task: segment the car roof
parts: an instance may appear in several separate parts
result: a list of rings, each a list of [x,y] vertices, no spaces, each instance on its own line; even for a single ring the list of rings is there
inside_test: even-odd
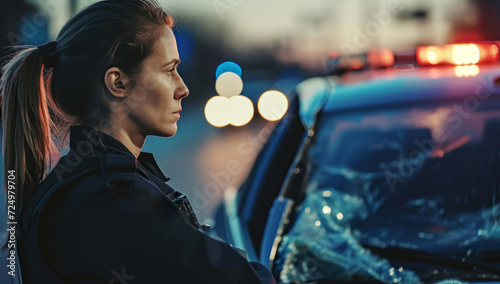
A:
[[[323,112],[335,112],[366,108],[384,107],[397,105],[448,100],[482,100],[500,96],[500,84],[494,82],[500,77],[500,63],[475,66],[444,66],[416,67],[412,65],[396,66],[391,68],[366,70],[355,72],[351,72],[338,76],[330,76],[313,78],[305,81],[298,86],[297,91],[301,105],[310,105],[308,101],[311,96],[301,94],[307,85],[311,94],[311,86],[315,93],[325,92],[329,94]],[[312,116],[316,109],[308,106],[306,110],[302,110],[301,115]],[[322,80],[330,84],[318,84]],[[464,73],[470,75],[465,77]]]

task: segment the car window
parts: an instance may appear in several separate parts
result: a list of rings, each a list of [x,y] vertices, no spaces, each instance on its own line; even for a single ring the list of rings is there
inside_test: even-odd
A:
[[[485,260],[489,252],[498,251],[500,232],[500,103],[491,99],[474,108],[461,102],[416,106],[389,110],[385,109],[336,114],[324,114],[314,141],[308,152],[309,174],[304,186],[305,198],[297,208],[295,221],[280,245],[278,263],[281,280],[305,282],[318,279],[373,280],[395,283],[402,281],[412,283],[431,278],[445,278],[462,269],[458,264],[437,265],[430,255],[454,256],[479,263],[480,269],[467,275],[487,275],[492,272]],[[409,254],[405,260],[397,259],[403,250]],[[420,259],[411,263],[407,260],[415,257],[417,251]]]

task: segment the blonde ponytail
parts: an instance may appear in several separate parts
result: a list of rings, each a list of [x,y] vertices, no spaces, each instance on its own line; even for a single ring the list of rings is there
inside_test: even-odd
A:
[[[39,49],[30,47],[19,51],[14,58],[3,67],[3,74],[0,86],[0,94],[2,109],[2,116],[3,138],[2,153],[4,158],[3,189],[9,195],[14,195],[15,205],[15,217],[18,222],[22,210],[30,199],[38,185],[45,177],[50,167],[51,152],[56,148],[51,138],[51,119],[48,105],[51,101],[48,95],[44,77],[44,71],[42,54]],[[15,184],[9,188],[6,184],[15,176]]]

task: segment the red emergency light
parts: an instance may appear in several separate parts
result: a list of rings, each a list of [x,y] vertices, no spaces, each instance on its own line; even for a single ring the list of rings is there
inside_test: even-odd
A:
[[[434,46],[423,46],[417,47],[416,52],[417,62],[421,65],[439,65],[443,64],[462,65],[475,64],[489,62],[497,62],[499,59],[499,49],[497,45],[492,43],[472,43],[468,44],[454,44]]]

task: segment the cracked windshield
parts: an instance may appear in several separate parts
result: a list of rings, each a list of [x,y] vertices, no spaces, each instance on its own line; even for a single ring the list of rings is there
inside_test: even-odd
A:
[[[449,255],[478,264],[484,270],[471,272],[471,275],[488,275],[487,257],[497,249],[500,238],[500,211],[498,170],[500,165],[500,113],[491,108],[500,101],[489,101],[487,107],[482,106],[470,111],[458,102],[414,107],[343,114],[325,114],[319,122],[319,131],[309,151],[309,176],[305,183],[305,197],[297,209],[295,222],[280,247],[280,254],[288,257],[280,262],[283,267],[282,280],[303,281],[325,278],[359,280],[375,279],[386,282],[417,282],[423,279],[438,279],[464,269],[466,262],[459,265],[450,258],[439,261],[439,255]],[[420,260],[420,265],[407,266],[415,259]]]

